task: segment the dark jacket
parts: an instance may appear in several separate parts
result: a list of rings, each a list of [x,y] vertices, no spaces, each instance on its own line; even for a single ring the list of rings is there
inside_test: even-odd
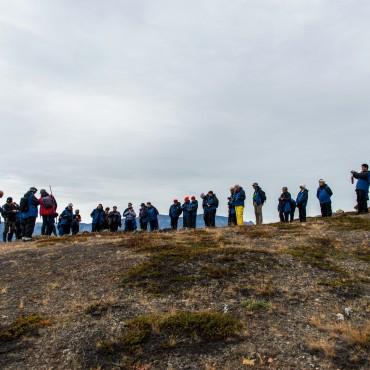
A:
[[[60,215],[59,218],[59,224],[62,225],[71,225],[73,220],[73,211],[68,209],[68,207],[66,207]]]
[[[147,213],[148,208],[145,206],[146,207],[141,207],[139,213],[139,218],[141,222],[148,222],[148,211]]]
[[[359,172],[354,172],[353,175],[353,177],[357,179],[356,190],[361,190],[366,192],[367,194],[369,191],[370,179],[370,175],[369,171],[365,171],[358,173]]]
[[[292,209],[292,204],[291,199],[292,201],[291,194],[288,192],[284,193],[282,193],[279,199],[278,210],[280,212],[286,213],[290,213]]]
[[[122,225],[121,216],[120,212],[116,211],[110,211],[108,215],[108,224],[111,225],[118,225],[120,228]]]
[[[17,216],[17,212],[13,212],[16,211],[17,211],[18,207],[15,203],[5,203],[3,207],[2,208],[2,215],[4,218],[6,222],[16,222]]]
[[[92,224],[100,225],[104,225],[105,223],[105,216],[106,218],[105,212],[103,209],[99,209],[97,208],[93,210],[90,216],[92,217]]]
[[[190,201],[183,203],[182,207],[183,215],[184,217],[188,216],[191,211],[191,206],[192,208]]]
[[[309,190],[305,189],[299,192],[296,199],[296,203],[298,207],[305,207],[307,206],[308,198],[308,191]]]
[[[325,185],[319,187],[317,191],[317,197],[319,200],[321,205],[322,204],[331,203],[331,197],[333,194],[333,193],[329,186],[325,184]]]
[[[158,218],[157,217],[159,214],[158,210],[153,206],[151,207],[147,207],[147,219],[150,223],[150,221],[154,221]]]
[[[198,201],[196,200],[192,200],[190,203],[190,207],[189,211],[192,213],[196,213],[198,209]]]
[[[212,195],[206,195],[204,199],[203,200],[203,208],[205,212],[209,211],[213,211],[217,209],[219,205],[219,201],[216,195],[214,194]]]
[[[170,207],[169,212],[169,216],[172,218],[179,218],[182,213],[182,208],[180,203],[176,203],[178,204],[172,204]]]

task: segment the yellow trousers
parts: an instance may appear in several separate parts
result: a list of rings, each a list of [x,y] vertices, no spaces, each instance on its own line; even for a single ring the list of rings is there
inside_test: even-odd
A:
[[[243,215],[244,211],[244,206],[235,206],[236,218],[238,227],[240,225],[244,225]]]

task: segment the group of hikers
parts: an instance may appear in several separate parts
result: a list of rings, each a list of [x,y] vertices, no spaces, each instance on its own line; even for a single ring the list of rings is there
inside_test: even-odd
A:
[[[15,236],[16,240],[31,241],[38,215],[42,217],[41,235],[54,236],[75,235],[80,232],[81,215],[77,208],[74,212],[72,202],[59,214],[57,212],[58,204],[51,190],[48,192],[44,189],[40,190],[40,197],[36,197],[37,191],[36,187],[32,187],[24,195],[18,204],[14,202],[12,197],[8,197],[0,211],[4,219],[3,242],[11,242]],[[138,229],[137,220],[142,231],[155,231],[159,229],[158,210],[149,202],[141,204],[138,215],[137,215],[131,202],[121,215],[116,205],[111,211],[109,207],[105,208],[100,204],[91,212],[92,224],[91,232],[98,232],[106,230],[117,232],[122,226],[122,216],[124,220],[124,230],[129,233]],[[301,185],[295,200],[286,186],[282,188],[282,192],[278,200],[278,209],[280,221],[285,223],[294,221],[295,212],[298,207],[299,222],[307,222],[306,210],[309,192],[305,185]],[[195,196],[185,198],[183,204],[176,198],[169,209],[172,230],[177,230],[181,214],[183,218],[183,228],[194,230],[197,226],[197,218],[199,203]],[[228,199],[228,222],[229,226],[243,225],[246,194],[242,186],[236,185],[230,189],[230,195]],[[352,184],[356,178],[357,209],[358,213],[368,213],[368,207],[370,176],[367,164],[362,164],[360,172],[352,171]],[[206,227],[215,227],[216,213],[219,206],[219,201],[213,190],[200,195],[203,211],[204,223]],[[322,217],[332,217],[331,199],[333,195],[332,190],[324,180],[320,179],[316,195],[320,205]],[[256,224],[259,225],[263,223],[263,207],[267,199],[266,194],[257,183],[253,183],[253,202]],[[5,194],[0,190],[0,199]]]

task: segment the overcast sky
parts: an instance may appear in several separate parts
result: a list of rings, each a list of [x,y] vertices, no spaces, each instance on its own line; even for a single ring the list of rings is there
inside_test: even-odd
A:
[[[253,219],[251,199],[253,182],[258,181],[266,191],[268,199],[265,209],[265,218],[270,221],[277,219],[277,200],[282,186],[287,185],[295,197],[300,183],[306,183],[311,191],[309,214],[317,214],[319,209],[315,196],[318,178],[325,178],[334,191],[333,208],[351,210],[356,201],[348,172],[369,159],[370,79],[370,2],[366,0],[189,0],[185,1],[165,0],[0,0],[0,87],[1,165],[0,188],[17,199],[31,186],[40,188],[52,185],[61,207],[72,201],[82,212],[84,222],[90,222],[89,214],[98,202],[111,206],[116,203],[122,210],[129,200],[136,205],[149,199],[164,214],[174,198],[214,190],[222,203],[219,214],[227,214],[226,200],[229,186],[239,182],[247,191],[246,219]]]

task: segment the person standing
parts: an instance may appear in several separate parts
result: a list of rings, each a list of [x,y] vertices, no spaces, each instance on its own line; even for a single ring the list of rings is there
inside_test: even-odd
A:
[[[317,197],[320,203],[321,213],[322,217],[331,217],[332,215],[332,205],[331,198],[333,194],[332,190],[330,188],[323,179],[319,179],[319,186],[317,190]]]
[[[125,232],[132,232],[136,230],[137,229],[136,220],[136,214],[133,208],[133,207],[132,203],[128,203],[128,207],[123,213],[123,217],[125,217]]]
[[[147,205],[147,215],[150,231],[155,231],[159,229],[158,217],[159,213],[157,209],[150,203],[152,202],[147,202],[146,207]]]
[[[103,230],[108,230],[109,228],[109,219],[110,207],[106,207],[105,210]]]
[[[244,225],[244,213],[245,201],[246,197],[244,189],[239,185],[235,185],[234,190],[233,198],[232,200],[232,204],[235,208],[236,218],[238,227],[239,226]]]
[[[113,211],[109,212],[108,217],[108,223],[110,232],[117,232],[118,230],[122,225],[121,215],[119,211],[118,213],[117,206],[113,206]]]
[[[196,229],[197,225],[197,216],[198,206],[199,206],[195,196],[192,196],[191,198],[189,214],[190,224],[190,228]]]
[[[146,203],[141,203],[141,206],[139,212],[139,217],[140,229],[143,231],[147,231],[148,229],[148,215],[147,208],[145,204]]]
[[[80,212],[77,208],[74,213],[71,227],[72,235],[77,235],[79,232],[80,228],[81,218]]]
[[[41,235],[45,235],[50,236],[55,228],[55,219],[57,208],[57,203],[55,197],[51,194],[48,193],[45,189],[41,189],[40,192],[39,205],[40,203],[40,215],[42,218],[42,222]]]
[[[99,232],[104,228],[105,222],[105,212],[102,204],[99,204],[96,209],[93,210],[91,214],[92,220],[92,232]]]
[[[183,228],[190,228],[191,226],[190,212],[191,206],[190,199],[189,197],[185,197],[184,202],[182,206],[183,218]]]
[[[278,208],[279,213],[280,221],[284,223],[288,223],[289,221],[289,217],[291,213],[291,195],[288,191],[288,187],[283,187],[282,189],[282,193],[279,199],[279,203]]]
[[[230,190],[230,196],[226,199],[228,199],[228,225],[230,226],[234,226],[237,224],[236,219],[236,215],[235,208],[232,204],[233,197],[234,193],[234,187],[231,187]]]
[[[263,223],[263,219],[262,208],[266,200],[266,195],[265,193],[255,181],[252,186],[254,190],[253,199],[253,203],[255,214],[256,221],[256,225],[259,225]]]
[[[13,201],[12,197],[8,197],[6,201],[6,202],[2,208],[2,214],[4,218],[3,243],[4,242],[11,242],[13,238],[13,236],[16,231],[16,221],[17,215],[18,209],[17,211],[17,206]]]
[[[74,204],[70,203],[68,205],[59,216],[58,229],[60,237],[61,236],[66,235],[70,235],[71,231],[71,228],[73,220],[73,205]]]
[[[361,168],[361,172],[351,171],[353,179],[357,179],[356,187],[357,201],[357,210],[359,214],[365,213],[369,213],[367,202],[369,198],[370,172],[369,174],[368,164],[362,164]]]
[[[179,199],[175,199],[169,209],[169,216],[171,220],[171,227],[173,230],[177,230],[178,226],[178,222],[179,218],[182,213],[182,208],[180,202],[177,200]]]
[[[204,214],[205,226],[208,227],[215,227],[216,225],[216,221],[215,223],[217,209],[219,205],[219,201],[216,195],[213,191],[209,191],[206,195],[202,194],[203,196],[203,204]]]
[[[35,187],[31,187],[27,193],[25,193],[20,202],[20,206],[22,225],[22,240],[26,242],[31,241],[35,226],[38,213],[39,200],[36,198],[35,194],[37,193],[37,189]]]
[[[308,201],[308,190],[307,190],[305,185],[300,185],[300,190],[297,196],[296,201],[296,205],[298,209],[299,213],[299,218],[300,222],[306,222],[306,209]]]

